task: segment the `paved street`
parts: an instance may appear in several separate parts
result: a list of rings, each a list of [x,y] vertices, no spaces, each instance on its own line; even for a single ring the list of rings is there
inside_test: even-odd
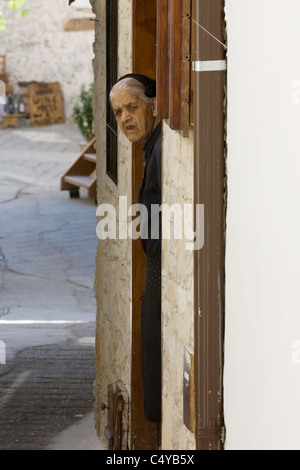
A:
[[[103,445],[95,435],[93,419],[94,346],[96,305],[93,288],[97,239],[96,234],[96,207],[94,201],[88,199],[83,192],[80,199],[70,199],[68,192],[59,191],[60,177],[80,153],[79,143],[82,139],[76,127],[67,124],[35,129],[25,126],[18,129],[0,130],[0,341],[6,346],[6,364],[0,364],[0,450],[19,450],[60,449],[102,449]]]

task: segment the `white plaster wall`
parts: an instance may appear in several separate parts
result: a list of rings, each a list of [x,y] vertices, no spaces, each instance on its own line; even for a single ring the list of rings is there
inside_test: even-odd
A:
[[[0,55],[5,54],[7,58],[7,71],[11,83],[14,87],[14,92],[18,93],[18,82],[30,81],[60,82],[64,101],[66,117],[70,118],[74,104],[78,101],[81,85],[88,86],[93,82],[93,71],[92,67],[94,31],[64,32],[64,25],[70,18],[84,17],[93,18],[91,9],[81,9],[68,5],[68,0],[26,0],[26,7],[29,11],[28,15],[22,18],[19,14],[8,8],[8,2],[3,2],[3,10],[7,24],[6,29],[0,32]]]
[[[226,449],[300,449],[300,399],[300,364],[299,358],[300,322],[300,220],[299,216],[300,198],[300,106],[299,102],[300,74],[300,0],[226,0],[226,12],[228,32],[228,206],[226,267],[226,327],[225,350],[225,419],[227,430]]]

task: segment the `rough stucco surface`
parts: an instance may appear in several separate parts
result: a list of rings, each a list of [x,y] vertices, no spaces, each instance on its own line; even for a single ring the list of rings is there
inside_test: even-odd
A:
[[[163,240],[162,287],[162,324],[163,346],[163,416],[162,449],[195,449],[195,437],[183,423],[183,373],[184,347],[194,348],[194,304],[193,283],[194,255],[192,251],[186,251],[186,240]],[[179,133],[172,131],[165,122],[164,127],[163,162],[163,202],[171,206],[175,204],[192,204],[193,200],[193,137],[191,131],[189,139],[181,137]]]
[[[18,93],[18,82],[40,81],[45,82],[60,82],[64,101],[66,118],[70,118],[73,108],[79,97],[81,86],[88,86],[93,80],[92,60],[93,56],[92,46],[94,37],[94,31],[64,32],[64,26],[69,19],[80,17],[92,17],[90,9],[78,9],[68,6],[68,0],[53,0],[49,1],[33,0],[27,0],[26,6],[29,10],[29,14],[23,18],[17,13],[8,8],[8,2],[3,2],[3,8],[7,25],[5,30],[0,32],[0,55],[7,55],[6,66],[10,82],[14,88],[14,92]]]
[[[100,410],[101,401],[107,403],[107,385],[122,380],[130,393],[131,337],[131,239],[127,240],[109,240],[99,241],[96,263],[96,281],[95,286],[98,309],[97,314],[97,322],[96,361],[97,377],[95,383],[95,392],[96,398],[95,411],[96,425],[98,433],[103,436],[104,428],[107,424],[107,412]],[[106,174],[106,157],[105,153],[106,135],[106,83],[105,20],[105,0],[94,0],[93,7],[99,21],[96,26],[96,37],[94,47],[95,56],[94,60],[95,86],[94,114],[96,118],[94,125],[96,134],[98,163],[97,167],[98,189],[98,205],[110,203],[114,206],[118,215],[119,207],[119,196],[126,196],[131,202],[131,145],[122,134],[119,139],[118,164],[118,188]],[[119,75],[131,71],[131,23],[128,19],[131,14],[131,0],[119,0],[120,27],[119,34],[120,38],[119,47]]]

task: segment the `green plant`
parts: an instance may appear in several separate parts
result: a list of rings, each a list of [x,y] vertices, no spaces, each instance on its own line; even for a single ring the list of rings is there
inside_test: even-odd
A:
[[[92,140],[93,136],[92,128],[93,120],[93,99],[94,85],[92,84],[86,89],[84,85],[81,88],[79,103],[76,104],[73,109],[72,117],[74,121],[77,125],[80,131],[84,138],[88,141]]]

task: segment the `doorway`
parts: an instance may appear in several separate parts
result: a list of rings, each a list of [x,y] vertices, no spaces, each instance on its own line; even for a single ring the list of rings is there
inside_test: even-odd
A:
[[[133,450],[154,450],[159,448],[160,442],[160,434],[159,429],[160,425],[153,423],[147,422],[144,415],[144,405],[141,364],[140,327],[142,299],[144,293],[145,271],[145,266],[146,258],[141,246],[140,240],[132,241],[132,364],[131,395],[132,399],[131,418],[131,445]],[[156,0],[133,0],[133,72],[147,75],[155,79],[156,75],[156,25],[157,17]],[[139,190],[142,183],[143,169],[143,144],[133,144],[132,167],[132,193],[133,197],[132,204],[137,203]]]

